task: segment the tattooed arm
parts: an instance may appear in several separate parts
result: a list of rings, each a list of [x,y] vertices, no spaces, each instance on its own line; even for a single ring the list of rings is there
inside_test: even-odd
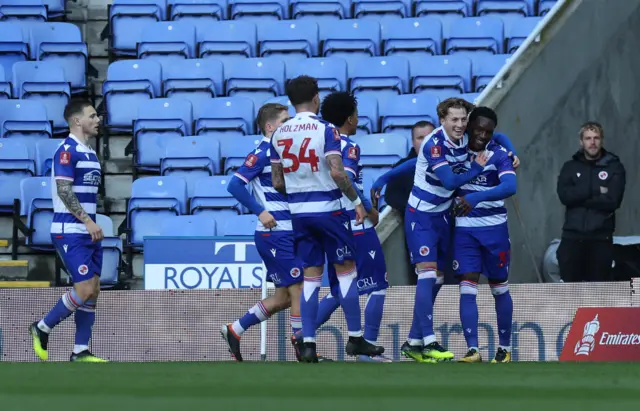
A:
[[[337,184],[340,189],[351,201],[355,201],[359,198],[357,192],[353,186],[350,179],[344,169],[341,155],[331,155],[325,156],[330,166],[330,174],[335,183]]]
[[[282,164],[278,162],[279,163],[271,162],[272,172],[272,184],[274,189],[281,194],[286,196],[287,195]]]
[[[58,196],[69,211],[72,214],[81,221],[86,224],[87,222],[92,221],[89,216],[82,207],[77,197],[73,191],[72,186],[73,182],[71,181],[58,179],[56,180],[57,190]]]

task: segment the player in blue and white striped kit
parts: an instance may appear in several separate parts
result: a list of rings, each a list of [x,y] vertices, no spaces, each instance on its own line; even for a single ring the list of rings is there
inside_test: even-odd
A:
[[[510,350],[513,304],[508,287],[508,275],[510,259],[510,243],[507,222],[507,211],[503,201],[516,193],[517,185],[515,171],[506,149],[492,140],[494,130],[497,125],[497,116],[494,111],[486,107],[476,107],[469,116],[469,141],[468,146],[471,157],[483,151],[489,156],[488,161],[481,173],[468,183],[461,186],[456,192],[454,242],[454,255],[453,268],[460,279],[460,316],[468,351],[460,362],[481,362],[478,340],[478,309],[476,301],[478,281],[481,273],[487,277],[495,302],[499,334],[499,347],[492,363],[508,363],[511,358]],[[469,163],[465,163],[465,168],[469,167]]]
[[[107,362],[89,352],[89,343],[95,318],[96,305],[100,289],[100,277],[102,266],[102,244],[103,232],[96,222],[97,196],[101,178],[101,167],[95,151],[88,144],[88,138],[97,136],[99,130],[100,118],[90,103],[83,101],[71,101],[64,110],[64,116],[70,127],[70,134],[60,145],[53,156],[52,181],[52,195],[54,211],[51,233],[53,244],[73,282],[73,289],[64,294],[43,320],[33,323],[29,330],[33,340],[34,351],[42,361],[48,359],[48,341],[51,330],[62,321],[75,312],[76,332],[74,349],[69,360],[80,362]]]

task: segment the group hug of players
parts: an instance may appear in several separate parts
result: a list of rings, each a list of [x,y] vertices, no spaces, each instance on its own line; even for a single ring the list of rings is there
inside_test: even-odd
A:
[[[265,264],[267,277],[276,287],[274,294],[252,306],[239,320],[222,326],[221,333],[233,357],[241,362],[240,340],[245,330],[290,307],[291,339],[298,362],[331,361],[316,352],[316,330],[324,324],[338,307],[342,307],[348,328],[347,354],[365,362],[391,362],[377,343],[388,282],[384,255],[375,229],[379,213],[362,191],[362,167],[360,163],[360,147],[348,137],[356,133],[358,122],[357,98],[347,92],[333,92],[320,101],[316,79],[302,75],[287,84],[287,96],[297,112],[291,119],[286,106],[270,103],[260,108],[257,121],[264,137],[229,183],[228,190],[242,204],[258,217],[254,243]],[[459,361],[481,362],[478,339],[477,285],[481,274],[487,276],[495,301],[499,334],[499,347],[492,363],[511,362],[510,346],[513,305],[508,288],[510,245],[504,200],[516,193],[515,169],[519,163],[512,144],[505,135],[494,132],[498,122],[494,111],[486,107],[476,107],[462,99],[452,98],[439,103],[437,112],[441,126],[425,137],[416,158],[403,163],[380,177],[373,185],[372,200],[375,205],[381,190],[388,182],[401,175],[414,174],[414,184],[405,214],[405,229],[411,261],[418,277],[412,324],[407,341],[401,347],[401,354],[416,361],[430,363],[453,360],[454,354],[438,343],[433,328],[433,304],[444,279],[443,271],[451,266],[460,280],[460,316],[469,352]],[[317,301],[326,257],[331,293]],[[368,294],[362,330],[359,295]],[[448,222],[455,217],[455,230]],[[246,188],[250,183],[253,195]]]

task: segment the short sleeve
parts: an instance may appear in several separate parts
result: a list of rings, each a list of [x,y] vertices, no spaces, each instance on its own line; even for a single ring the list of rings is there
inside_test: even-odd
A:
[[[273,144],[275,139],[272,138],[271,141],[270,150],[269,148],[270,154],[270,161],[273,163],[281,163],[281,160],[279,155]]]
[[[440,167],[448,164],[443,151],[443,147],[441,145],[433,144],[432,141],[428,141],[427,143],[423,145],[423,154],[430,168],[434,170]]]
[[[63,180],[74,181],[74,170],[75,162],[74,164],[72,153],[68,151],[69,145],[65,146],[61,146],[56,152],[52,160],[53,164],[53,169],[56,180]]]
[[[504,152],[500,152],[500,157],[496,163],[496,166],[498,173],[499,178],[501,178],[505,175],[516,175],[514,167],[513,169],[513,164],[511,158]]]
[[[325,128],[325,132],[324,139],[325,139],[324,150],[325,155],[341,155],[341,142],[342,140],[340,134],[337,129],[331,126],[327,125]]]
[[[357,171],[360,158],[360,150],[358,146],[351,143],[348,143],[342,151],[343,164],[346,171],[351,173],[356,178],[358,174]]]
[[[242,180],[246,183],[248,183],[264,171],[265,163],[269,161],[269,157],[267,157],[266,153],[263,155],[259,155],[253,152],[246,157],[245,161],[242,166],[238,169],[234,175]],[[273,149],[268,150],[273,152]]]

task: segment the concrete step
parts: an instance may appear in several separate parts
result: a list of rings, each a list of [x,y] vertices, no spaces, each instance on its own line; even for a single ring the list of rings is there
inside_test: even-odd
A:
[[[7,259],[5,260],[0,260],[0,279],[11,279],[18,278],[23,279],[27,278],[29,271],[29,262],[26,260],[11,260]]]

